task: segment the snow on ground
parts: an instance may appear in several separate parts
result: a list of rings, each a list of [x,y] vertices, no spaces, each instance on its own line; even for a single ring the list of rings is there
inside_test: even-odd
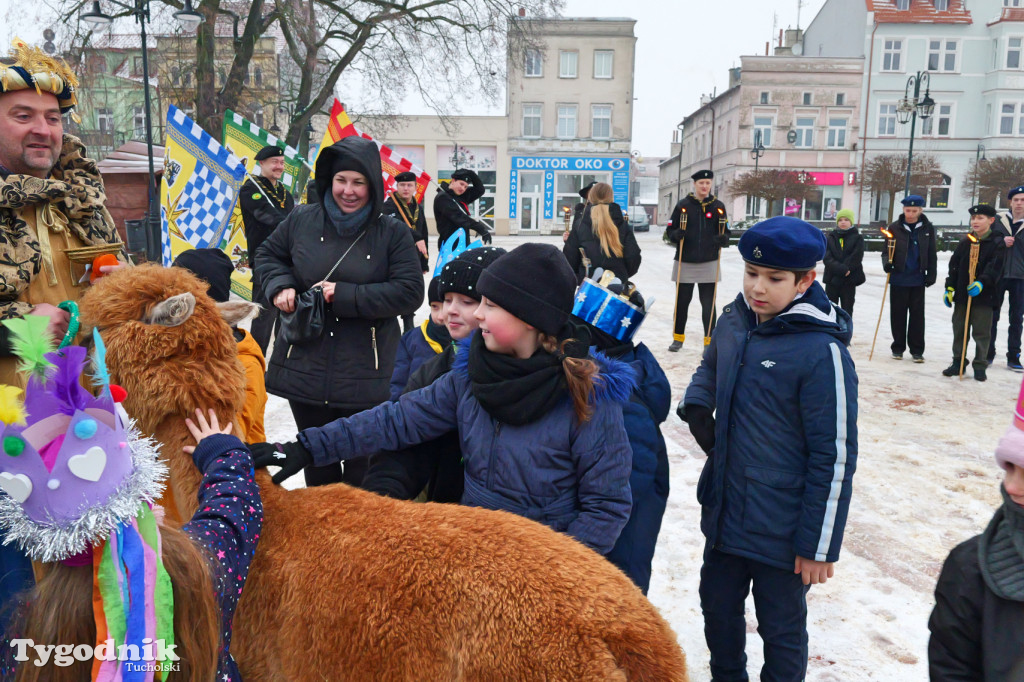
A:
[[[851,351],[859,376],[859,458],[843,549],[834,580],[809,592],[810,681],[927,680],[927,620],[933,604],[933,589],[944,558],[953,546],[983,530],[1000,501],[998,485],[1001,476],[992,454],[998,438],[1009,423],[1022,378],[1004,367],[1005,317],[1000,332],[999,354],[986,383],[973,381],[969,368],[962,382],[939,374],[950,362],[952,337],[951,314],[940,301],[949,253],[939,255],[939,282],[927,290],[926,363],[890,360],[888,307],[883,318],[873,361],[868,360],[885,278],[878,252],[865,256],[866,283],[858,288]],[[689,659],[693,682],[709,680],[698,589],[703,544],[695,488],[705,457],[674,413],[663,426],[671,465],[671,494],[660,536],[649,597],[671,623]],[[661,242],[658,228],[638,237],[644,260],[636,282],[647,299],[658,299],[637,337],[652,349],[671,381],[674,403],[681,399],[702,352],[698,297],[691,303],[687,342],[679,353],[668,353],[673,313],[672,250]],[[266,414],[267,440],[290,440],[296,429],[287,402],[271,395]],[[718,310],[741,290],[742,262],[735,247],[724,251]],[[747,602],[749,671],[755,680],[763,660],[751,598]],[[560,237],[495,237],[495,245],[511,248],[530,239],[561,245]],[[301,486],[301,477],[292,477],[287,487]],[[423,320],[425,305],[416,318]]]

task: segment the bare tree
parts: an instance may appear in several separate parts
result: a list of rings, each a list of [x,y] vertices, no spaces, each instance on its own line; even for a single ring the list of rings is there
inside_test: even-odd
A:
[[[781,169],[765,169],[745,173],[736,177],[728,186],[727,193],[734,197],[744,196],[761,198],[767,202],[769,215],[775,205],[781,206],[783,200],[788,198],[801,202],[808,198],[816,188],[813,177],[808,173]]]
[[[979,203],[994,205],[998,203],[999,197],[1004,196],[1008,189],[1024,183],[1024,157],[1001,155],[973,163],[965,176],[962,191],[964,197],[974,197],[976,191]]]
[[[907,155],[899,154],[873,156],[864,167],[864,184],[870,191],[878,196],[888,193],[888,223],[893,221],[896,194],[904,191],[905,187],[907,166]],[[910,182],[911,192],[926,193],[926,188],[941,182],[941,173],[936,159],[930,155],[918,155],[913,159]]]

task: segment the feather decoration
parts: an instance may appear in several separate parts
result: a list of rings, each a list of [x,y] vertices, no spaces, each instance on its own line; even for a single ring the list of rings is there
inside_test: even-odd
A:
[[[106,354],[105,344],[97,327],[93,329],[94,348],[93,357],[93,368],[91,376],[94,387],[105,389],[109,389],[110,381],[110,374],[105,362]]]
[[[19,371],[44,380],[53,366],[45,356],[55,350],[55,343],[47,331],[50,320],[48,316],[36,315],[27,315],[21,318],[14,318],[2,321],[2,324],[10,330],[11,334],[9,341],[14,354],[20,358]]]
[[[22,389],[15,386],[5,385],[0,385],[0,422],[7,425],[16,424],[25,424],[26,418],[24,403],[21,397]]]
[[[59,401],[58,412],[72,416],[77,410],[84,410],[92,403],[93,397],[81,384],[80,380],[86,360],[86,348],[79,346],[70,346],[49,356],[55,369],[50,375],[46,390]]]

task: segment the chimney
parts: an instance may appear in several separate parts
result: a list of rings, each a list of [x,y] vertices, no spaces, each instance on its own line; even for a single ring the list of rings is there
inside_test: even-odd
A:
[[[729,81],[728,88],[730,89],[740,84],[741,80],[741,67],[734,67],[729,69]]]
[[[790,48],[802,39],[803,33],[802,29],[796,28],[798,29],[785,29],[783,46],[789,48]]]
[[[526,11],[525,7],[520,7],[518,10],[518,16],[523,19],[526,15]]]
[[[784,31],[783,29],[779,29],[778,47],[783,45],[783,37]]]

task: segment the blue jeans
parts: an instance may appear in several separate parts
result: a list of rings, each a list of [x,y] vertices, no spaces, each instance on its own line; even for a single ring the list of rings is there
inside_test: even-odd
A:
[[[1006,356],[1008,361],[1018,362],[1021,350],[1022,322],[1024,322],[1024,279],[1002,279],[997,287],[996,297],[993,303],[993,314],[991,332],[991,342],[987,357],[990,363],[994,360],[996,353],[996,336],[1004,294],[1009,294],[1009,322],[1007,340],[1007,352]]]
[[[764,643],[764,663],[760,678],[763,682],[801,682],[805,677],[808,659],[808,638],[806,630],[806,596],[809,586],[804,586],[800,575],[794,574],[792,569],[783,569],[754,560],[705,547],[699,592],[705,623],[705,637],[711,656],[710,666],[713,682],[743,682],[747,680],[745,645],[746,625],[744,613],[745,600],[752,586],[759,633]]]

